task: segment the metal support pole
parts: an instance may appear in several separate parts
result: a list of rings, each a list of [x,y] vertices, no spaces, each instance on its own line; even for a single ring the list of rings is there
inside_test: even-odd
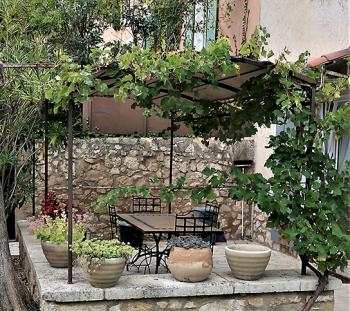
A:
[[[70,100],[69,104],[68,119],[68,284],[72,284],[72,264],[73,258],[71,249],[72,243],[72,214],[73,192],[73,117],[74,101]]]
[[[45,121],[44,128],[44,136],[45,134],[44,141],[44,163],[45,177],[44,175],[45,183],[45,199],[47,198],[48,194],[48,148],[49,150],[48,143],[49,145],[48,138],[48,101],[45,101],[44,110],[44,123]]]
[[[172,113],[171,120],[170,138],[170,156],[169,173],[169,186],[173,185],[172,184],[173,165],[173,152],[174,134],[174,124],[173,115]],[[168,213],[171,214],[171,202],[169,202],[168,207]]]
[[[307,256],[303,255],[300,255],[301,260],[302,264],[301,269],[301,275],[306,275],[307,270],[307,266],[308,260]]]
[[[244,203],[242,199],[241,204],[241,238],[243,241],[244,237]],[[245,169],[246,168],[242,167],[242,173],[245,174]]]
[[[310,121],[313,122],[314,122],[315,118],[316,110],[316,100],[315,95],[316,91],[315,87],[312,87],[311,90],[311,102],[310,106],[311,114]]]
[[[31,156],[32,162],[32,215],[35,216],[35,195],[36,189],[35,182],[36,178],[35,174],[36,162],[36,155],[35,140],[33,141],[32,150],[32,158]]]

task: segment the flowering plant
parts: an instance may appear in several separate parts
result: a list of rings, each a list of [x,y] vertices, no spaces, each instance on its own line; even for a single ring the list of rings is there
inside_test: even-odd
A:
[[[27,218],[27,229],[29,234],[33,234],[34,230],[38,227],[44,224],[44,218],[40,216],[38,217],[34,216]]]
[[[37,238],[43,241],[48,241],[56,244],[65,243],[68,241],[68,223],[67,218],[65,214],[63,214],[62,217],[58,217],[54,219],[48,216],[43,217],[44,220],[42,224],[38,226],[34,229],[34,233]],[[84,226],[82,222],[73,222],[73,241],[82,241],[84,237],[85,233]]]
[[[41,211],[42,215],[52,217],[50,218],[55,219],[57,217],[62,217],[63,214],[67,214],[68,202],[64,202],[60,201],[55,193],[56,192],[49,192],[49,193],[42,202],[42,207]]]

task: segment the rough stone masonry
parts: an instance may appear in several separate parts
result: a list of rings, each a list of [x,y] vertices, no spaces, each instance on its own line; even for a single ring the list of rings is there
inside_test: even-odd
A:
[[[162,138],[131,138],[120,137],[116,138],[74,139],[74,163],[73,167],[74,181],[74,205],[80,210],[86,212],[90,210],[90,206],[99,194],[104,194],[117,185],[124,186],[134,185],[152,187],[154,195],[158,195],[160,186],[168,185],[169,174],[170,140]],[[212,140],[208,146],[203,145],[200,140],[187,137],[177,137],[174,142],[173,178],[174,182],[180,175],[186,175],[186,187],[204,186],[205,178],[201,171],[207,166],[219,169],[229,169],[232,165],[234,160],[254,160],[254,140],[244,140],[231,146]],[[218,196],[217,201],[222,204],[220,215],[221,226],[229,239],[236,239],[240,236],[241,228],[241,207],[240,202],[235,202],[228,198],[228,189],[217,189]],[[63,199],[67,198],[67,151],[63,149],[49,152],[49,191],[54,191]],[[252,216],[251,206],[244,205],[244,232],[247,237],[251,237],[262,243],[271,245],[269,232],[266,228],[266,216],[259,210],[255,208]],[[108,233],[109,219],[107,213],[94,213],[90,220],[90,229],[94,234]],[[39,211],[44,191],[44,162],[42,156],[37,163],[36,207]],[[173,212],[187,211],[197,205],[189,199],[189,190],[181,192],[172,205]],[[130,204],[130,198],[117,200],[117,206],[122,209],[126,209]],[[31,210],[29,206],[24,211],[29,216]],[[38,143],[38,150],[42,145]],[[252,236],[252,227],[254,232]]]

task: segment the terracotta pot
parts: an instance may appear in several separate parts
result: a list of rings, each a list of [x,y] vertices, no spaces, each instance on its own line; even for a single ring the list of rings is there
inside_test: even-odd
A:
[[[122,274],[126,264],[126,258],[111,258],[109,259],[105,259],[94,271],[90,272],[85,271],[86,278],[93,287],[104,288],[112,287],[117,284]]]
[[[271,250],[267,247],[259,245],[253,244],[234,244],[236,245],[226,246],[225,251],[226,259],[233,274],[237,278],[245,280],[255,280],[260,278],[263,274],[267,266],[270,259],[271,254]]]
[[[50,265],[51,266],[57,268],[63,268],[68,267],[68,243],[66,243],[56,244],[51,242],[45,241],[41,241],[41,243],[42,249],[46,258]]]
[[[199,282],[207,279],[210,274],[212,270],[213,266],[212,252],[210,247],[201,249],[187,249],[180,247],[173,247],[171,251],[167,262],[169,270],[176,280],[184,282]]]

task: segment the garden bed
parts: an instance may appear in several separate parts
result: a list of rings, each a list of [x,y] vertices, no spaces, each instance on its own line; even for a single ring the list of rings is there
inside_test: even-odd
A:
[[[78,268],[73,269],[73,284],[67,284],[67,269],[54,269],[49,266],[41,249],[40,242],[26,232],[25,221],[19,221],[18,226],[18,236],[20,244],[20,256],[29,284],[30,289],[36,300],[40,302],[41,310],[91,310],[112,311],[135,310],[198,310],[203,311],[214,310],[300,310],[305,301],[315,289],[318,281],[316,277],[309,272],[307,276],[301,276],[299,270],[267,270],[263,278],[256,281],[242,281],[232,277],[227,266],[227,271],[215,270],[209,279],[200,283],[182,283],[174,280],[170,274],[136,274],[132,275],[125,273],[115,287],[104,289],[93,288],[84,279],[82,271]],[[315,306],[321,310],[333,310],[333,291],[341,286],[341,282],[331,277],[328,287]]]

